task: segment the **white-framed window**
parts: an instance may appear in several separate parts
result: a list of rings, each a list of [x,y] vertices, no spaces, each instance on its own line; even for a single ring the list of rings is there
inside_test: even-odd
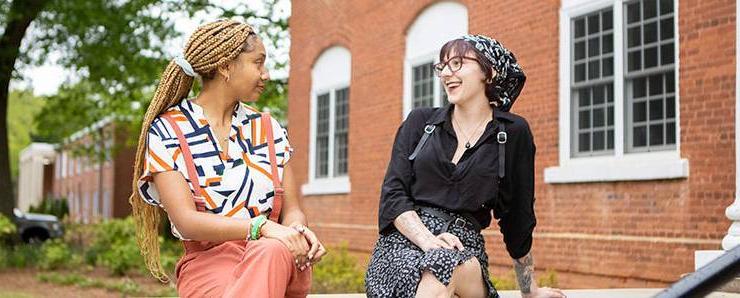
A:
[[[560,183],[665,179],[688,177],[688,160],[680,158],[680,141],[678,83],[678,0],[564,0],[560,13],[560,36],[559,145],[559,165],[545,169],[545,183]]]
[[[438,107],[447,103],[446,94],[438,78],[434,75],[433,64],[439,62],[438,52],[446,42],[462,36],[468,32],[468,17],[467,8],[460,3],[447,1],[434,4],[423,10],[407,30],[406,43],[406,49],[404,65],[404,81],[403,114],[404,118],[413,108],[422,107]]]
[[[334,194],[348,193],[350,191],[348,150],[349,146],[349,111],[350,107],[351,55],[348,49],[338,46],[334,46],[323,51],[314,64],[311,74],[312,80],[310,106],[309,182],[302,186],[302,194],[307,195]]]

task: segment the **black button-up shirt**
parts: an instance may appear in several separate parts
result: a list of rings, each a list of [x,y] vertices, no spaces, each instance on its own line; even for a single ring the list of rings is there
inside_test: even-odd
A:
[[[398,130],[382,188],[379,213],[379,228],[381,233],[387,233],[395,229],[393,222],[400,214],[420,206],[433,206],[460,213],[468,213],[476,219],[482,228],[489,227],[491,220],[491,209],[498,222],[508,251],[512,258],[524,257],[531,249],[532,235],[536,222],[533,208],[534,200],[534,166],[535,146],[529,126],[525,119],[515,114],[494,110],[494,119],[488,123],[483,134],[473,146],[465,151],[457,164],[450,162],[456,150],[458,141],[451,122],[451,115],[455,105],[448,105],[441,108],[421,108],[413,110]],[[497,138],[497,121],[503,122],[508,137],[505,146],[505,177],[498,183],[499,154]],[[414,160],[408,159],[418,143],[427,124],[434,124],[436,128]]]

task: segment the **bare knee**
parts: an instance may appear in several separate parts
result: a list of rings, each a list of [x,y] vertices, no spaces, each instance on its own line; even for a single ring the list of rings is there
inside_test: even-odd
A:
[[[454,293],[462,297],[480,297],[485,296],[486,289],[485,282],[483,281],[481,265],[478,259],[474,257],[460,265],[453,271],[452,282],[455,286]]]
[[[451,293],[450,289],[440,282],[432,273],[428,271],[424,271],[420,282],[417,289],[416,297],[428,297],[443,298],[451,297]]]
[[[481,270],[479,261],[475,257],[457,266],[453,272],[453,279],[460,280],[467,280],[481,276]]]

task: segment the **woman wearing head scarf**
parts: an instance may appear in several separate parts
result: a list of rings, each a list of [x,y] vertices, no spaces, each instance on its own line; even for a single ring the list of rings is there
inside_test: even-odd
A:
[[[480,231],[490,225],[493,216],[497,219],[508,252],[512,258],[519,286],[524,297],[565,297],[559,289],[539,288],[535,283],[533,261],[530,251],[532,244],[532,232],[536,223],[534,211],[534,174],[535,146],[530,128],[524,118],[509,112],[524,85],[526,77],[512,53],[495,40],[481,35],[467,35],[446,43],[439,53],[440,62],[434,66],[436,75],[441,79],[450,103],[442,108],[420,108],[412,110],[397,132],[390,161],[382,188],[379,213],[380,236],[372,255],[366,277],[367,295],[373,297],[499,297],[490,281],[488,270],[488,258]]]
[[[242,103],[257,100],[269,78],[265,65],[265,47],[249,25],[231,20],[221,20],[200,26],[190,37],[182,55],[170,62],[164,72],[144,118],[134,169],[133,194],[130,199],[136,224],[138,242],[150,272],[163,281],[168,280],[159,261],[158,225],[161,206],[170,220],[172,233],[184,242],[185,254],[176,265],[177,289],[180,297],[305,297],[309,291],[311,279],[311,265],[319,261],[325,251],[313,232],[306,226],[306,219],[289,183],[284,201],[282,178],[292,152],[285,131],[276,120]],[[197,76],[202,80],[202,90],[193,98],[187,97]]]

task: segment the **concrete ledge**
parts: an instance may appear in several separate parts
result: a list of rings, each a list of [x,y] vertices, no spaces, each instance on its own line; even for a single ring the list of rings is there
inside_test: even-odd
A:
[[[621,298],[625,297],[636,298],[645,298],[652,297],[664,289],[654,289],[646,288],[644,289],[595,289],[573,290],[564,290],[565,294],[570,298]],[[363,294],[315,294],[307,296],[311,298],[336,298],[340,297],[355,298],[362,298],[367,297]],[[715,292],[705,297],[714,298],[730,298],[735,297],[740,298],[740,294],[719,292]],[[499,291],[500,298],[521,298],[521,295],[519,291]]]

